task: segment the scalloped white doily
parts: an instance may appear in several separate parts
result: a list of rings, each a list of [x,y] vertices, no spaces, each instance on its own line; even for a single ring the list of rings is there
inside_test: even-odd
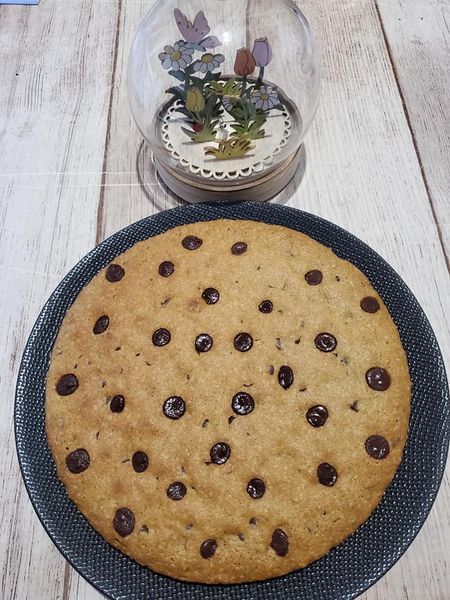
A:
[[[244,157],[236,159],[220,160],[210,156],[205,156],[204,151],[205,146],[217,146],[217,142],[193,143],[182,130],[182,126],[187,127],[186,119],[176,112],[176,109],[183,105],[179,100],[171,104],[162,118],[161,135],[164,145],[173,158],[192,173],[208,179],[212,178],[218,180],[235,180],[239,178],[262,172],[273,164],[274,158],[286,144],[291,134],[291,120],[288,111],[273,111],[264,126],[265,137],[258,140],[252,140],[253,149]],[[228,133],[232,132],[230,125],[233,121],[232,117],[225,111],[223,121],[227,128]]]

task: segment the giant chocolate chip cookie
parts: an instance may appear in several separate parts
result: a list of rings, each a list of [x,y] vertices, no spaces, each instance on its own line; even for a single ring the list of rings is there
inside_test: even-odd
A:
[[[116,259],[83,290],[65,317],[53,350],[47,381],[46,424],[48,439],[61,477],[71,498],[94,527],[113,545],[155,571],[190,581],[225,583],[263,579],[287,573],[315,561],[357,528],[377,506],[402,457],[409,417],[410,385],[406,358],[395,326],[383,302],[362,273],[307,236],[285,228],[253,222],[220,220],[179,227],[136,245]]]

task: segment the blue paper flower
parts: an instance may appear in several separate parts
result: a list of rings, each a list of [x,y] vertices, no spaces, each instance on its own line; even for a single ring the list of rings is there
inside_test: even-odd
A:
[[[217,54],[207,53],[202,55],[202,57],[193,64],[193,71],[200,72],[206,74],[208,71],[211,72],[218,68],[220,64],[224,62],[225,58],[222,54]]]
[[[251,100],[257,109],[262,109],[263,111],[267,111],[275,107],[279,102],[278,92],[269,86],[261,86],[260,88],[253,91],[251,95]]]
[[[186,42],[180,40],[172,46],[168,45],[164,47],[164,52],[159,54],[159,58],[161,61],[164,69],[177,71],[184,70],[192,61],[192,56],[194,52],[194,49],[187,47]]]

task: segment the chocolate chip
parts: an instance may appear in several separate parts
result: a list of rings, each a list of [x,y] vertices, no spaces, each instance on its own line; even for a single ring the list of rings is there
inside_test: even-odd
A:
[[[159,274],[163,277],[168,277],[172,275],[174,273],[175,269],[174,264],[170,261],[163,261],[159,266],[158,270]]]
[[[269,367],[268,373],[269,372],[270,375],[273,375],[274,373],[274,368],[271,364]]]
[[[232,415],[228,417],[228,422],[230,426],[231,424],[235,419],[236,417],[233,415]]]
[[[144,472],[148,468],[149,462],[148,456],[144,451],[138,451],[133,454],[132,461],[133,469],[138,473]]]
[[[227,443],[223,442],[219,442],[212,447],[210,451],[211,462],[215,464],[224,464],[229,459],[231,452],[231,448]]]
[[[252,517],[249,522],[252,525],[256,526],[258,522],[258,519],[256,517]]]
[[[254,478],[249,481],[247,485],[247,492],[252,499],[258,499],[262,498],[265,492],[266,488],[264,481],[258,478]]]
[[[160,347],[167,345],[171,340],[171,335],[169,331],[167,329],[163,328],[158,328],[160,329],[155,330],[152,336],[152,341],[155,346]]]
[[[112,412],[117,413],[119,413],[123,411],[125,406],[125,400],[124,396],[120,395],[115,395],[111,400],[110,404],[110,408]]]
[[[77,377],[73,374],[64,374],[59,380],[56,385],[56,390],[59,395],[66,396],[71,394],[75,392],[79,385]]]
[[[377,435],[373,435],[366,439],[365,448],[368,455],[376,459],[383,459],[387,457],[390,452],[390,447],[389,443],[383,436]]]
[[[205,419],[202,424],[202,428],[206,428],[207,427],[209,423],[209,419]]]
[[[373,367],[366,372],[366,381],[370,388],[377,391],[384,391],[388,389],[390,385],[391,381],[389,373],[383,368],[379,367]]]
[[[377,299],[373,297],[368,296],[368,297],[363,298],[360,303],[362,310],[368,313],[373,313],[377,312],[380,308],[380,305]]]
[[[187,492],[186,486],[181,482],[177,481],[170,484],[167,490],[167,495],[171,500],[178,501],[184,498]]]
[[[234,341],[234,345],[235,349],[241,352],[246,352],[251,349],[253,345],[253,341],[252,336],[248,333],[243,332],[235,336]]]
[[[317,405],[308,409],[306,416],[308,423],[314,427],[320,427],[324,425],[328,417],[328,412],[326,407],[322,405]]]
[[[259,304],[259,308],[258,306],[260,312],[266,314],[271,313],[273,309],[273,303],[269,300],[264,300]]]
[[[232,254],[235,255],[241,255],[246,252],[248,247],[246,242],[237,242],[232,245],[231,250]]]
[[[245,539],[244,534],[240,533],[239,532],[238,537],[241,541],[245,541]]]
[[[251,395],[245,392],[237,392],[233,397],[231,406],[234,412],[239,415],[247,415],[251,413],[254,409],[254,401]]]
[[[305,274],[305,278],[306,282],[310,285],[317,285],[321,283],[323,278],[322,272],[318,270],[311,270]]]
[[[133,513],[130,509],[124,507],[117,510],[113,522],[113,526],[115,530],[120,536],[125,537],[129,535],[134,531],[135,525],[135,517]]]
[[[109,265],[106,271],[106,279],[110,282],[118,282],[124,277],[125,273],[124,269],[119,265],[117,264],[113,264]]]
[[[198,335],[195,340],[195,348],[198,353],[204,353],[210,351],[213,345],[213,341],[212,337],[207,334],[203,333]]]
[[[66,464],[68,468],[72,473],[77,474],[81,473],[86,470],[89,466],[90,462],[90,458],[88,453],[85,449],[79,448],[66,456]]]
[[[220,295],[219,294],[218,290],[214,288],[206,288],[202,294],[202,297],[206,304],[211,305],[216,304],[219,300]]]
[[[350,406],[351,410],[356,411],[354,412],[359,412],[358,403],[357,399],[356,401],[353,402]]]
[[[272,540],[270,545],[277,555],[281,557],[285,557],[288,554],[289,542],[287,534],[281,529],[275,529],[272,535]]]
[[[93,333],[97,335],[105,332],[107,329],[109,325],[109,317],[105,315],[102,315],[96,322],[93,328]]]
[[[165,416],[173,420],[180,419],[184,415],[186,407],[184,401],[181,397],[173,396],[166,399],[163,405],[163,412]]]
[[[337,340],[332,334],[328,333],[321,333],[316,336],[315,340],[315,344],[317,349],[323,352],[332,352],[336,348],[337,344]]]
[[[334,486],[337,480],[338,475],[336,470],[333,466],[328,463],[323,463],[318,466],[317,470],[317,474],[319,481],[322,485],[330,487]]]
[[[207,539],[201,544],[200,549],[200,553],[202,557],[202,558],[207,559],[211,558],[215,553],[217,548],[217,543],[215,539]]]
[[[148,533],[149,531],[148,527],[145,525],[144,525],[140,528],[140,532],[143,533]]]
[[[191,235],[186,237],[182,240],[182,245],[185,249],[190,250],[195,250],[199,248],[202,244],[204,242],[199,238]]]
[[[292,384],[294,380],[294,375],[292,369],[288,366],[285,365],[280,367],[278,374],[278,379],[279,383],[284,389],[288,389]]]

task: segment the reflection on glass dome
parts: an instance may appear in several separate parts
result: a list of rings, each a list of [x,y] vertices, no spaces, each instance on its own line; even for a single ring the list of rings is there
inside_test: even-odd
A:
[[[130,103],[136,122],[152,148],[158,169],[171,188],[175,178],[184,185],[207,189],[232,190],[238,184],[244,188],[276,170],[289,168],[292,176],[298,163],[299,149],[316,110],[318,96],[319,78],[316,54],[307,22],[296,6],[289,0],[270,1],[262,0],[209,0],[207,4],[198,0],[159,0],[141,24],[135,38],[130,56],[128,78]]]

